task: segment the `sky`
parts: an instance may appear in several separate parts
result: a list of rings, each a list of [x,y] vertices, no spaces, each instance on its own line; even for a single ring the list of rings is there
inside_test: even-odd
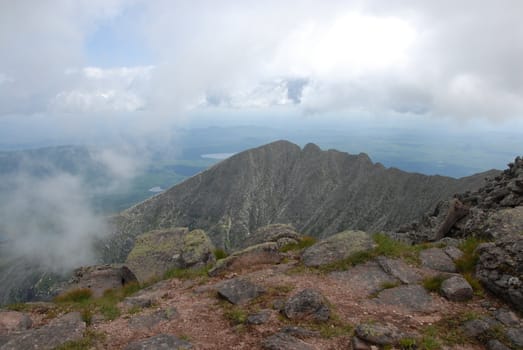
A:
[[[140,137],[190,125],[219,124],[223,122],[243,124],[304,123],[328,123],[332,124],[369,123],[389,125],[445,123],[449,129],[516,130],[523,125],[523,21],[523,2],[517,0],[433,1],[383,0],[277,1],[63,0],[0,0],[0,135],[4,143],[53,139],[93,141],[115,137]]]
[[[369,152],[374,160],[396,160],[399,164],[440,162],[447,166],[462,165],[477,171],[503,166],[523,149],[523,0],[441,0],[435,1],[391,0],[257,0],[0,0],[0,150],[18,145],[104,144],[95,158],[114,175],[116,181],[129,180],[146,157],[138,151],[151,140],[161,145],[163,140],[171,142],[182,129],[211,126],[251,125],[290,130],[305,130],[313,142],[321,136],[328,146],[354,145],[350,153]],[[12,195],[0,209],[0,236],[15,241],[11,255],[37,259],[37,263],[60,272],[95,260],[94,251],[87,247],[107,232],[105,219],[96,214],[88,202],[93,189],[72,174],[60,173],[45,178],[24,173],[7,180]]]

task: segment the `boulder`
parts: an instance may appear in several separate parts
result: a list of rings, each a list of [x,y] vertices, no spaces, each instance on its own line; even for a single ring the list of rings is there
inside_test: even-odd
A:
[[[442,250],[455,262],[461,258],[464,254],[461,250],[454,246],[447,246]]]
[[[129,283],[138,282],[135,274],[125,265],[117,264],[105,265],[100,265],[81,267],[75,270],[72,277],[64,287],[64,292],[76,289],[82,289],[86,288],[91,290],[94,297],[99,297],[103,295],[106,290],[121,288],[123,286]]]
[[[26,314],[21,312],[15,311],[0,311],[0,335],[18,331],[22,331],[31,328],[32,324],[31,318]]]
[[[388,345],[392,345],[396,344],[399,340],[405,337],[405,334],[392,324],[370,323],[366,323],[364,324],[360,324],[356,327],[355,332],[358,337],[372,344],[381,345],[383,346]]]
[[[330,317],[330,310],[325,299],[321,293],[311,289],[304,289],[295,295],[289,298],[286,302],[284,310],[284,313],[287,318],[295,320],[296,319],[300,320],[307,319],[318,321],[327,321]]]
[[[466,335],[470,338],[477,338],[481,336],[491,329],[491,324],[485,320],[483,319],[474,319],[465,322],[462,327],[462,329],[465,335]]]
[[[270,350],[313,350],[316,348],[309,344],[308,344],[302,340],[285,333],[276,333],[263,340],[262,345],[263,349]]]
[[[420,252],[420,258],[424,267],[430,268],[434,270],[445,272],[456,272],[456,266],[452,260],[442,249],[438,248],[430,248]]]
[[[329,264],[350,257],[352,254],[364,251],[371,250],[375,245],[374,241],[368,233],[361,231],[344,231],[318,242],[305,250],[302,255],[302,260],[305,266],[316,267]]]
[[[179,314],[176,308],[171,307],[166,309],[159,309],[146,314],[138,314],[130,318],[128,322],[129,326],[134,329],[151,329],[160,323],[165,321],[169,321],[178,318]]]
[[[512,350],[506,346],[498,340],[494,339],[492,339],[488,341],[487,345],[487,349],[490,350]]]
[[[444,280],[441,286],[441,292],[448,300],[453,301],[463,301],[470,300],[473,296],[473,290],[469,283],[460,275],[452,276]]]
[[[479,257],[476,267],[476,276],[487,289],[498,296],[511,303],[518,311],[523,311],[523,235],[515,235],[504,238],[494,243],[489,243],[481,244],[477,249],[477,253]]]
[[[512,311],[504,309],[499,309],[495,312],[494,316],[497,320],[506,326],[511,327],[517,326],[520,324],[520,320],[516,314]]]
[[[140,282],[145,282],[155,277],[161,277],[169,270],[175,268],[185,268],[198,267],[215,262],[212,243],[203,230],[196,230],[190,231],[186,228],[172,228],[170,229],[154,230],[137,236],[133,248],[127,257],[126,263],[135,274]]]
[[[292,225],[286,224],[272,224],[260,228],[246,238],[242,245],[245,247],[256,245],[261,243],[272,242],[277,244],[278,248],[290,243],[296,243],[300,241],[301,236],[295,229]]]
[[[145,340],[136,341],[129,344],[123,350],[142,350],[177,349],[177,350],[192,349],[193,348],[192,344],[175,336],[167,334],[158,334],[158,335],[144,339]]]
[[[377,303],[382,304],[392,305],[405,308],[406,309],[418,312],[430,312],[434,311],[434,306],[432,300],[432,298],[422,286],[418,285],[404,285],[394,288],[386,289],[379,293],[376,299],[375,299]]]
[[[228,271],[234,271],[242,268],[265,264],[276,264],[281,262],[283,258],[281,253],[279,251],[278,244],[274,242],[268,242],[255,245],[234,253],[224,259],[218,260],[215,266],[209,270],[208,274],[214,277],[222,274]]]
[[[264,288],[254,284],[246,279],[240,278],[234,278],[222,284],[218,289],[218,295],[233,304],[244,304],[258,297],[266,292]]]
[[[28,330],[8,336],[7,340],[0,348],[2,350],[17,350],[21,349],[28,350],[50,350],[60,346],[69,341],[81,340],[87,325],[83,322],[80,313],[76,312],[72,312],[53,320],[48,324],[42,327]]]
[[[385,257],[378,257],[377,261],[383,270],[387,273],[391,275],[399,280],[405,284],[414,284],[420,282],[422,278],[420,274],[414,269],[408,266],[406,263],[399,259],[393,259]]]
[[[398,283],[398,280],[390,274],[384,271],[384,270],[379,264],[374,261],[370,261],[356,266],[345,271],[336,271],[329,274],[330,277],[343,282],[347,289],[355,292],[356,293],[365,293],[369,295],[376,293],[383,289],[383,285],[388,284],[394,284]]]
[[[521,328],[511,327],[506,330],[506,336],[509,341],[515,346],[519,348],[523,347],[523,328]]]

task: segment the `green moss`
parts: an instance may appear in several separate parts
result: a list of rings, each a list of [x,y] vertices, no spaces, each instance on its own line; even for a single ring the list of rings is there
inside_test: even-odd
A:
[[[213,252],[214,255],[217,260],[224,259],[230,255],[224,250],[222,249],[217,248],[219,249],[214,249]]]
[[[305,236],[301,238],[299,242],[295,243],[291,243],[287,244],[280,248],[280,252],[297,251],[302,250],[311,246],[316,243],[316,239],[313,237],[307,236]]]
[[[174,268],[167,271],[164,275],[164,279],[173,279],[171,278],[185,279],[202,278],[206,279],[208,276],[208,272],[210,268],[209,266],[205,266],[200,268],[192,268],[186,269]]]

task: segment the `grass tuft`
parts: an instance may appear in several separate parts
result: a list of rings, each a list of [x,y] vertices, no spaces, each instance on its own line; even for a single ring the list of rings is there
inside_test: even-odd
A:
[[[174,268],[167,271],[164,275],[164,279],[170,279],[174,278],[183,279],[191,279],[199,277],[204,278],[208,277],[209,266],[205,266],[200,268],[187,268],[189,269]]]
[[[442,275],[435,275],[437,276],[428,277],[424,279],[422,283],[425,289],[430,292],[435,292],[439,293],[442,285],[443,281],[445,281],[446,277]]]
[[[216,260],[220,260],[225,258],[229,256],[229,255],[225,250],[218,248],[214,250],[213,249],[213,253],[216,259]]]
[[[76,289],[65,292],[55,297],[54,301],[60,303],[70,302],[75,303],[79,303],[84,302],[92,298],[92,292],[90,289],[86,288],[78,288],[80,289]]]
[[[316,243],[316,239],[313,237],[307,236],[305,236],[301,238],[299,242],[295,243],[290,243],[285,245],[278,250],[281,252],[296,251],[304,249],[309,247]]]
[[[105,333],[97,332],[89,329],[84,332],[84,337],[81,339],[73,341],[69,341],[53,349],[56,350],[87,350],[91,349],[96,348],[96,345],[100,343],[106,339]]]

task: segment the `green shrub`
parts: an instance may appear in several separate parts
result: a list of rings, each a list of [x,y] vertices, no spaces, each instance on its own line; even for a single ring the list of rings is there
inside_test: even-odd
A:
[[[216,259],[218,260],[223,259],[227,257],[228,257],[228,253],[224,250],[219,248],[214,250],[213,249],[213,253]]]
[[[287,244],[280,248],[280,252],[296,251],[304,249],[309,247],[316,243],[316,239],[313,237],[308,236],[304,236],[296,243],[291,243]]]
[[[84,302],[92,298],[92,292],[90,289],[86,288],[78,288],[80,289],[76,289],[68,291],[55,297],[54,301],[56,302],[63,303],[68,302],[79,303]]]

